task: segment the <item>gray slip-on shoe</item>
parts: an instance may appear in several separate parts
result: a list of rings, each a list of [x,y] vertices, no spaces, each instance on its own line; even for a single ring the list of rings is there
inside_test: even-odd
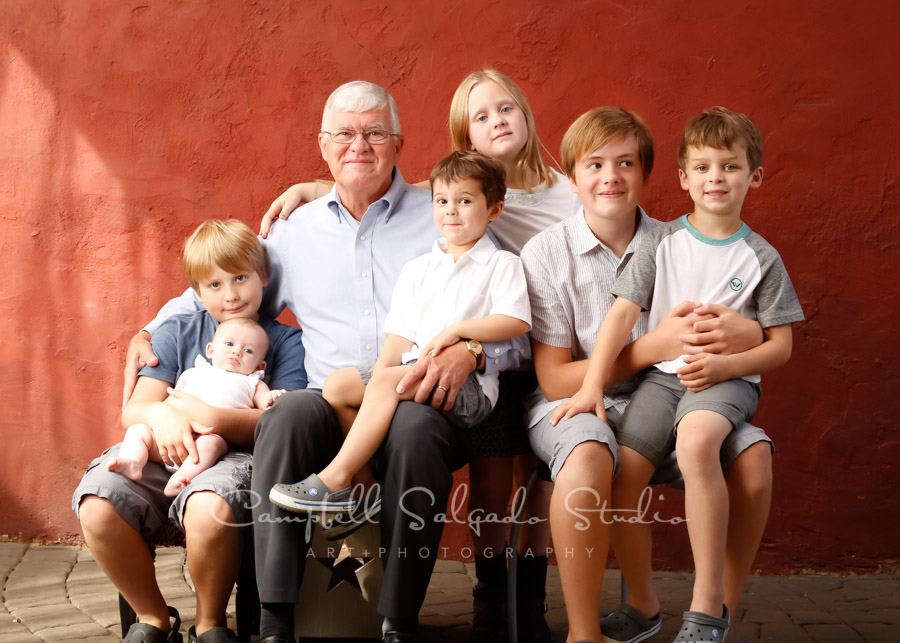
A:
[[[683,615],[683,625],[674,643],[724,643],[730,624],[730,616],[727,609],[723,604],[723,616],[719,618],[700,612],[686,611]]]
[[[269,492],[269,500],[274,504],[289,511],[309,513],[325,513],[348,512],[353,510],[356,503],[351,499],[352,487],[347,487],[333,492],[326,487],[316,474],[312,474],[304,480],[293,484],[275,484]]]
[[[604,643],[637,643],[645,640],[658,633],[661,627],[661,617],[658,613],[654,618],[648,619],[637,609],[626,603],[621,603],[615,610],[602,619],[600,623]]]

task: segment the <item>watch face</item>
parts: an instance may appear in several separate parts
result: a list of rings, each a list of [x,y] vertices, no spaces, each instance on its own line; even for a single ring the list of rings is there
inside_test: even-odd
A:
[[[469,340],[467,343],[467,347],[469,351],[476,355],[480,355],[483,351],[482,344],[477,340]]]

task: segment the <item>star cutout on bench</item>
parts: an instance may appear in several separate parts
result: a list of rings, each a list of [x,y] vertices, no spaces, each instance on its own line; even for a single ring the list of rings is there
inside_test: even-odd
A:
[[[346,556],[336,561],[334,565],[328,564],[332,561],[328,559],[317,559],[319,563],[323,565],[331,570],[331,575],[327,589],[329,592],[343,582],[347,582],[362,594],[361,587],[355,572],[364,565],[365,561],[350,556]]]

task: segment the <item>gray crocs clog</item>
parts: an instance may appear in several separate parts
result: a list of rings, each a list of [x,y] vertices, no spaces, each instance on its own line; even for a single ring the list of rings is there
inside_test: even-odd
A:
[[[687,611],[683,613],[683,625],[674,643],[724,643],[730,624],[730,616],[727,609],[723,604],[723,617],[717,618],[701,612]]]
[[[658,633],[661,627],[661,617],[658,613],[653,619],[648,619],[637,609],[626,603],[621,603],[615,610],[602,619],[600,623],[604,643],[637,643],[645,640]]]
[[[328,519],[322,521],[322,532],[325,539],[329,541],[342,540],[362,527],[369,522],[378,522],[378,517],[381,512],[382,501],[379,487],[376,485],[355,502],[353,510],[345,513],[336,513]]]
[[[293,484],[275,484],[269,492],[269,499],[273,504],[289,511],[311,513],[325,513],[348,512],[352,511],[356,504],[352,499],[352,487],[347,487],[333,492],[326,487],[316,474],[312,474],[304,480]]]

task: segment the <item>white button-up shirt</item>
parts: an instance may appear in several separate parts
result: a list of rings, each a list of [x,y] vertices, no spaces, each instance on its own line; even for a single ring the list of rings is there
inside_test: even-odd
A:
[[[404,362],[418,358],[419,350],[439,333],[453,323],[500,314],[531,323],[530,308],[525,276],[520,259],[511,253],[497,249],[486,235],[456,261],[451,254],[446,253],[447,243],[443,238],[436,240],[430,252],[407,263],[400,274],[393,293],[390,311],[384,326],[384,333],[397,335],[414,342],[414,349],[404,355]],[[477,378],[493,407],[499,394],[497,373],[485,374],[478,373]],[[502,350],[494,345],[492,354],[499,355]]]

